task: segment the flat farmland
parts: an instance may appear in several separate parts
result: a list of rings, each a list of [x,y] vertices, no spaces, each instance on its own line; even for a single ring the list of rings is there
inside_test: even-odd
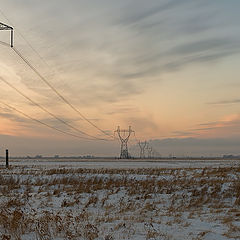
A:
[[[41,159],[16,159],[10,160],[10,165],[15,166],[23,166],[28,168],[31,167],[40,167],[53,168],[57,167],[84,168],[112,168],[117,169],[122,168],[126,169],[131,168],[131,169],[138,168],[193,168],[216,167],[223,167],[240,166],[240,160],[224,160],[220,159],[214,160],[205,160],[201,159],[197,160],[185,159],[182,160],[174,159],[139,159],[124,160],[120,159],[87,159],[53,159],[43,158]],[[0,161],[0,166],[6,164],[2,158]]]
[[[233,161],[221,160],[177,160],[145,161],[93,160],[72,160],[58,161],[42,160],[15,160],[10,162],[10,168],[6,169],[2,160],[0,171],[0,239],[58,239],[101,239],[105,240],[116,239],[191,239],[195,240],[206,239],[213,240],[240,239],[240,164],[238,160]]]

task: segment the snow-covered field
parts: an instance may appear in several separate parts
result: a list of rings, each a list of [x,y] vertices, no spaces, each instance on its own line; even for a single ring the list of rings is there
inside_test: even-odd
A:
[[[137,159],[133,160],[105,159],[93,159],[95,160],[87,159],[61,159],[57,160],[44,158],[42,159],[31,159],[11,160],[10,164],[14,166],[23,166],[28,167],[32,166],[53,167],[51,168],[57,167],[61,167],[84,168],[122,168],[155,168],[192,168],[215,167],[223,167],[230,166],[239,165],[240,160],[202,160],[204,159],[196,160],[175,160],[163,159],[143,160]],[[4,161],[1,159],[0,164],[4,165]]]
[[[234,239],[240,239],[240,161],[181,161],[144,162],[136,161],[132,162],[126,161],[119,162],[84,161],[52,162],[40,161],[28,162],[20,161],[11,162],[11,167],[7,169],[2,166],[0,170],[0,239],[47,239],[101,239],[105,240],[116,239],[167,239],[172,240],[192,239],[196,240],[205,239],[213,240]]]

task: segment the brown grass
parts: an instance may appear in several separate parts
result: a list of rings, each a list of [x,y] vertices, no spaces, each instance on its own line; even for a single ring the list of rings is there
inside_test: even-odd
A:
[[[57,237],[63,237],[67,239],[95,239],[100,236],[106,239],[114,239],[115,232],[121,232],[123,238],[131,238],[135,233],[134,223],[145,224],[145,233],[146,239],[171,239],[169,234],[160,231],[154,227],[154,223],[170,226],[178,226],[191,227],[191,219],[206,219],[204,209],[208,208],[214,220],[228,227],[229,231],[225,234],[231,236],[230,231],[236,234],[239,230],[233,223],[239,219],[240,191],[239,167],[225,167],[227,168],[179,169],[74,169],[26,170],[22,168],[18,169],[1,169],[0,182],[0,239],[21,239],[22,234],[34,233],[38,239],[53,239]],[[113,232],[103,231],[106,222],[112,225]],[[192,238],[202,239],[208,231],[204,231]],[[230,186],[222,191],[223,184],[228,184]],[[172,219],[164,220],[164,216]],[[223,217],[227,210],[228,216]],[[185,218],[183,213],[188,213]],[[54,207],[54,211],[48,210]]]

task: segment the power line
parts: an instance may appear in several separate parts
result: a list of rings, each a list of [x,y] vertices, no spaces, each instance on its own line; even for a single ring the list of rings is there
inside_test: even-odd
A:
[[[7,47],[11,47],[10,46],[9,44],[2,41],[0,41],[0,44]]]
[[[50,67],[46,61],[44,59],[39,53],[31,44],[18,29],[15,28],[15,30],[24,40],[29,46],[34,53],[39,57],[46,66]],[[14,25],[4,13],[0,8],[0,12],[2,15],[9,23],[9,25],[10,23],[13,27]]]
[[[55,92],[56,95],[58,95],[58,97],[77,113],[85,120],[90,124],[96,128],[104,134],[113,138],[115,137],[110,134],[106,133],[105,131],[101,129],[84,116],[79,110],[75,107],[61,94],[59,92],[45,77],[40,74],[38,70],[31,64],[30,63],[14,46],[12,49],[36,74],[51,90]]]
[[[60,98],[76,112],[86,121],[95,128],[101,132],[105,135],[109,137],[113,138],[115,137],[111,134],[109,134],[100,128],[95,124],[92,122],[87,118],[75,107],[65,98],[47,81],[46,80],[37,70],[36,72],[36,68],[33,67],[20,53],[17,49],[13,48],[14,51],[23,59],[25,63],[27,63],[32,70],[51,88]],[[50,68],[50,67],[44,59],[39,53],[24,36],[20,31],[16,29],[17,33],[22,37],[29,46],[45,64],[46,65]],[[14,25],[9,19],[3,12],[0,8],[0,12],[8,22],[12,25]]]
[[[47,113],[60,122],[75,130],[80,133],[86,135],[95,139],[96,140],[104,140],[109,141],[108,139],[104,139],[98,138],[89,134],[86,133],[73,126],[67,122],[58,117],[54,114],[49,111],[44,107],[38,103],[33,100],[25,94],[10,83],[2,77],[0,75],[0,80],[2,81],[17,92],[22,96],[32,103],[33,104],[38,107],[43,111]]]
[[[3,106],[4,105],[10,109],[11,109],[19,113],[27,118],[36,122],[49,128],[57,131],[62,133],[66,135],[72,136],[80,139],[93,140],[93,139],[83,137],[67,132],[50,125],[46,123],[45,123],[42,121],[32,117],[25,113],[8,104],[5,103],[0,100],[0,102]]]
[[[61,119],[55,115],[39,104],[34,101],[26,95],[11,84],[7,81],[1,77],[0,78],[1,80],[10,87],[14,89],[16,91],[21,95],[31,102],[33,104],[37,106],[45,112],[47,113],[62,123],[79,132],[81,132],[80,133],[93,138],[96,140],[110,141],[112,140],[107,139],[99,138],[84,132],[75,127],[71,125],[65,121]],[[10,47],[10,44],[0,41],[0,45],[1,44],[5,46]]]
[[[7,81],[1,77],[0,78],[1,80],[10,87],[14,89],[16,91],[21,95],[24,97],[33,104],[37,106],[45,112],[47,113],[62,123],[79,132],[82,134],[83,134],[92,138],[94,138],[91,140],[97,140],[110,141],[112,140],[108,139],[99,138],[84,132],[73,126],[68,123],[55,115],[39,104],[34,101],[26,95],[11,84]],[[5,46],[9,47],[11,46],[7,43],[0,41],[0,45],[1,44]],[[86,139],[88,139],[87,137]]]

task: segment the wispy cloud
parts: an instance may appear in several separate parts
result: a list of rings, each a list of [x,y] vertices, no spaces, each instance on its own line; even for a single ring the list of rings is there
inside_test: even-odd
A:
[[[240,99],[234,99],[232,100],[223,100],[214,102],[210,102],[206,104],[213,105],[226,105],[239,104],[240,103]]]
[[[227,116],[221,120],[213,122],[208,122],[199,124],[194,127],[196,128],[191,128],[184,131],[177,131],[173,132],[173,136],[180,137],[186,137],[190,136],[197,137],[197,136],[202,137],[207,137],[210,135],[214,135],[218,136],[225,135],[231,136],[239,133],[240,131],[240,116],[238,115],[229,115],[231,116]]]
[[[25,118],[16,114],[10,110],[5,108],[0,108],[0,117],[3,118],[8,119],[21,124],[23,126],[27,125],[28,123],[29,125],[30,120],[28,120]]]
[[[150,142],[153,147],[164,156],[168,156],[170,154],[183,157],[184,156],[221,156],[227,154],[234,154],[239,155],[239,144],[240,138],[205,138],[199,139],[191,137],[187,137],[185,138],[181,138],[161,139],[163,140],[157,139],[153,140]]]
[[[172,133],[172,137],[183,137],[192,136],[196,136],[199,135],[195,132],[187,131],[175,131],[173,132]]]
[[[141,0],[139,1],[133,1],[129,4],[128,4],[124,7],[123,7],[121,16],[120,16],[118,21],[120,24],[127,25],[131,25],[136,24],[145,20],[153,17],[162,13],[173,9],[179,6],[185,6],[185,4],[190,3],[192,2],[188,0],[182,0],[181,2],[174,0],[163,1],[159,2],[155,2],[150,4],[145,1]],[[136,3],[138,3],[140,7],[136,7]]]
[[[157,2],[142,1],[122,1],[116,4],[110,1],[95,2],[90,4],[82,1],[72,1],[74,9],[69,7],[69,3],[62,1],[59,8],[59,1],[53,1],[49,4],[39,4],[30,7],[42,17],[35,21],[37,14],[29,14],[28,25],[32,29],[40,24],[37,31],[32,30],[26,37],[38,39],[38,44],[42,54],[52,64],[56,66],[66,84],[62,87],[59,79],[54,78],[55,83],[66,92],[79,98],[83,103],[86,98],[90,104],[99,101],[105,102],[118,101],[132,95],[138,95],[143,93],[148,82],[158,81],[162,73],[180,70],[191,64],[211,63],[239,52],[240,44],[234,41],[235,35],[227,34],[227,28],[228,22],[225,23],[226,29],[218,24],[219,15],[215,13],[218,9],[214,4],[194,2],[189,0],[178,1],[174,0],[164,0]],[[80,88],[78,83],[75,88],[68,87],[68,79],[72,83],[85,82]],[[27,10],[25,1],[19,6],[22,12]],[[40,23],[47,19],[49,24],[42,27]],[[77,96],[77,92],[81,90],[81,96]],[[49,14],[57,11],[55,15]],[[81,16],[76,15],[77,11]],[[63,21],[62,14],[65,16]],[[68,36],[68,38],[63,37],[59,36]]]
[[[167,88],[170,94],[175,87],[173,82],[178,82],[177,87],[182,88],[182,94],[188,94],[187,81],[195,81],[195,88],[198,92],[202,91],[203,83],[191,72],[204,66],[209,75],[205,82],[213,81],[217,86],[219,79],[213,73],[212,67],[216,66],[226,69],[220,65],[222,60],[229,64],[240,52],[240,43],[236,39],[240,38],[238,4],[214,0],[193,1],[189,0],[164,0],[156,1],[134,0],[113,1],[109,0],[95,1],[73,0],[32,1],[2,0],[3,10],[25,37],[40,54],[50,67],[46,66],[17,33],[15,45],[64,96],[87,116],[95,116],[99,120],[99,124],[104,126],[104,118],[108,118],[108,122],[134,123],[137,128],[151,133],[155,132],[159,135],[168,135],[167,129],[161,134],[161,105],[157,113],[158,96],[151,98],[151,92],[155,92],[163,82],[164,90],[160,89],[161,95]],[[79,124],[80,120],[75,120],[75,113],[67,109],[58,97],[42,83],[38,77],[8,50],[3,50],[1,54],[1,61],[8,67],[4,72],[4,78],[9,79],[15,84],[44,106],[73,124]],[[224,120],[208,123],[206,118],[206,123],[195,125],[191,128],[173,132],[171,136],[201,136],[228,128],[230,133],[238,129],[237,122],[232,121],[228,123]],[[18,97],[5,86],[0,84],[1,98],[14,103],[23,110],[38,112],[22,98]],[[230,96],[229,99],[205,104],[205,108],[212,108],[208,105],[227,105],[238,104],[240,100]],[[38,117],[49,123],[58,124],[46,116],[39,114]],[[150,112],[155,111],[154,116],[158,120],[151,120],[147,113],[150,107]],[[188,99],[192,103],[205,101],[196,95],[196,100]],[[164,104],[161,98],[161,104],[167,105],[173,103],[168,99]],[[163,109],[170,116],[169,112],[175,109]],[[173,106],[180,107],[181,101]],[[4,115],[10,119],[15,116]],[[123,107],[114,107],[122,103]],[[171,124],[178,124],[176,119]],[[204,79],[205,74],[199,72]],[[14,69],[13,74],[8,69]],[[174,125],[168,128],[176,129]]]

